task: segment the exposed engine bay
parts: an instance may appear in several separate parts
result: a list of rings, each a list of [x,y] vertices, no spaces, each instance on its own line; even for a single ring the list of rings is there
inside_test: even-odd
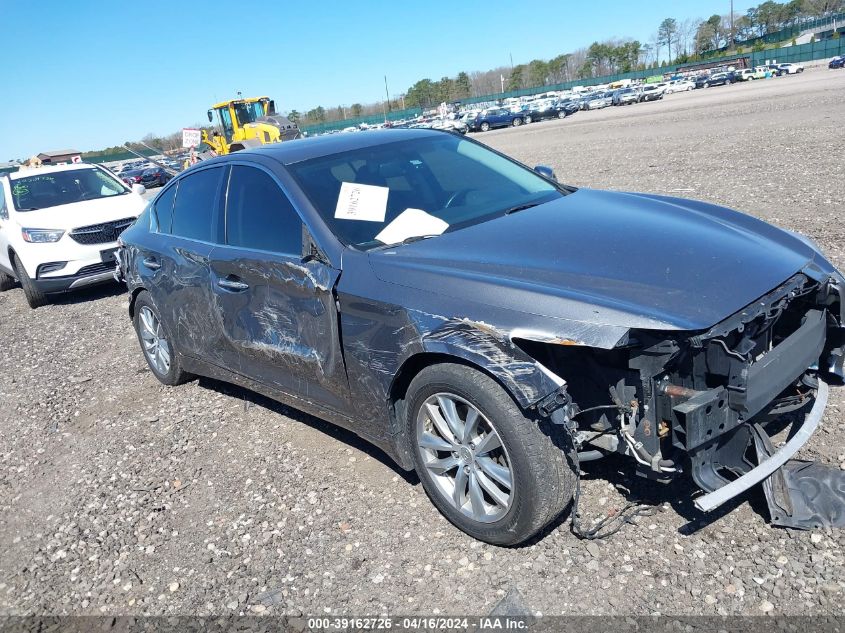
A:
[[[570,428],[582,463],[619,452],[633,459],[639,475],[666,482],[687,471],[706,494],[695,501],[700,510],[709,511],[762,481],[774,524],[800,528],[845,524],[845,472],[810,462],[788,461],[818,426],[827,400],[827,383],[842,384],[845,341],[845,290],[832,279],[815,280],[800,272],[750,305],[706,331],[693,334],[634,331],[613,350],[519,342],[527,352],[566,379],[565,405],[554,410],[554,402],[545,403],[554,419]],[[771,438],[788,428],[787,441],[776,451]]]

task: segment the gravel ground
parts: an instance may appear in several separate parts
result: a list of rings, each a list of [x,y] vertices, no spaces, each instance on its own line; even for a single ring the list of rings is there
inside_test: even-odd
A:
[[[529,609],[546,614],[841,614],[845,574],[842,531],[799,532],[768,527],[761,495],[750,495],[716,516],[703,517],[688,503],[691,485],[648,486],[623,474],[624,461],[589,465],[582,508],[595,517],[625,502],[628,488],[649,500],[667,500],[661,511],[603,542],[579,542],[564,522],[524,548],[502,549],[476,542],[451,527],[432,507],[415,477],[398,471],[383,455],[346,432],[250,393],[208,379],[166,389],[148,372],[126,314],[127,300],[119,287],[111,286],[74,295],[37,311],[27,309],[20,289],[0,294],[0,336],[4,370],[0,376],[0,609],[3,614],[446,614],[487,613],[514,586]],[[570,119],[487,133],[477,138],[530,164],[549,163],[563,181],[582,186],[646,191],[702,198],[742,209],[815,238],[839,267],[845,266],[841,202],[845,195],[841,155],[844,73],[813,70],[798,76],[669,96],[660,102],[579,114]],[[822,425],[802,454],[830,463],[844,462],[845,400],[837,390]]]

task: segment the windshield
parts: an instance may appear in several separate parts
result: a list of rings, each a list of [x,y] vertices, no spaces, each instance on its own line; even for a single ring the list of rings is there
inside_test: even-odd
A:
[[[408,239],[453,231],[563,196],[566,192],[533,172],[471,141],[450,135],[439,135],[358,149],[292,164],[287,167],[331,230],[343,243],[365,250]],[[384,229],[389,226],[403,214],[401,231]]]
[[[260,103],[256,102],[257,103],[235,103],[234,106],[236,116],[238,124],[242,126],[248,123],[254,123],[258,117],[263,116],[263,110]]]
[[[15,207],[17,211],[27,211],[48,208],[88,200],[120,195],[130,192],[123,184],[104,171],[96,168],[86,168],[40,174],[19,178],[12,181],[12,194]]]

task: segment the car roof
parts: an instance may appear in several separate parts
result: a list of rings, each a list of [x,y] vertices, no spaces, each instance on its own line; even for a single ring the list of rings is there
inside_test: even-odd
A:
[[[344,152],[401,141],[435,136],[450,133],[442,131],[426,129],[378,129],[355,134],[329,135],[303,139],[299,139],[272,144],[253,149],[245,150],[213,159],[207,162],[226,162],[227,157],[236,161],[238,156],[259,155],[274,159],[286,165]]]
[[[10,181],[22,178],[42,174],[46,174],[67,171],[86,169],[95,169],[96,165],[84,163],[73,163],[75,164],[45,166],[34,168],[23,168],[16,172],[9,174]]]

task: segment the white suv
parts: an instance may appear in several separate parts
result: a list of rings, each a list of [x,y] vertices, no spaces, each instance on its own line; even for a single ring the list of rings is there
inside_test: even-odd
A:
[[[13,288],[15,278],[19,281],[30,306],[35,308],[47,303],[47,295],[110,280],[113,274],[118,235],[133,222],[146,205],[141,195],[146,189],[138,184],[131,189],[106,170],[96,165],[75,164],[23,170],[0,176],[0,291]]]
[[[804,67],[802,64],[790,63],[782,63],[778,65],[778,67],[782,74],[796,74],[800,73],[804,71]]]

